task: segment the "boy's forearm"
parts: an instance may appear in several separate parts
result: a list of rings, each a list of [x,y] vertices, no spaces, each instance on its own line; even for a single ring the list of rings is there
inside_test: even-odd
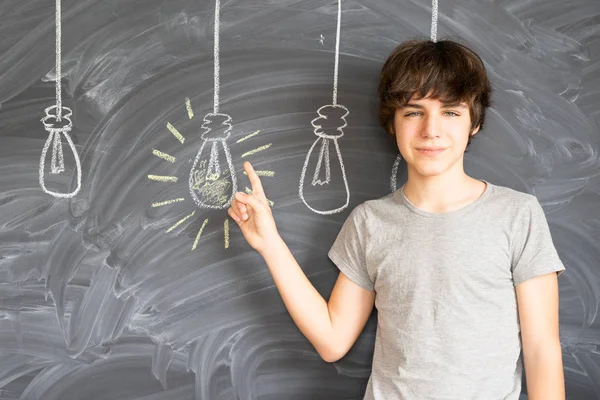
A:
[[[528,400],[565,400],[564,376],[561,349],[560,343],[557,341],[551,345],[546,346],[540,345],[535,349],[524,350],[524,364],[526,375]]]
[[[335,358],[334,352],[332,348],[333,331],[327,303],[308,279],[288,248],[281,238],[277,238],[271,245],[268,250],[261,252],[287,309],[295,323],[304,335],[310,341],[322,358],[326,360]]]

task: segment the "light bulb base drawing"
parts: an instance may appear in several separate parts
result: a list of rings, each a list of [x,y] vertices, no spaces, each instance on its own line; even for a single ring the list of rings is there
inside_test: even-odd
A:
[[[44,109],[46,115],[40,120],[49,134],[42,150],[39,166],[39,183],[44,192],[55,197],[62,198],[69,198],[75,196],[79,191],[81,187],[81,163],[76,148],[70,137],[69,133],[72,127],[72,121],[70,118],[72,114],[72,110],[67,107],[59,107],[55,105]],[[51,174],[57,175],[65,171],[64,156],[62,141],[63,136],[70,148],[75,162],[77,183],[76,187],[73,191],[64,193],[60,192],[56,192],[46,188],[45,180],[45,172],[48,155],[48,148],[52,146],[51,154],[50,171]]]
[[[216,209],[223,209],[228,208],[237,189],[237,183],[234,166],[228,145],[226,141],[230,135],[232,127],[230,115],[211,112],[204,117],[202,127],[203,131],[202,135],[203,143],[197,154],[190,172],[189,181],[189,188],[192,198],[198,207]]]
[[[398,189],[397,184],[397,177],[400,164],[402,157],[400,154],[398,154],[393,164],[390,179],[390,190],[392,193],[396,191]]]
[[[350,195],[342,156],[338,141],[344,134],[343,129],[347,124],[345,118],[349,113],[348,109],[341,105],[325,105],[317,110],[319,116],[311,121],[317,138],[311,147],[306,157],[300,178],[299,195],[305,205],[315,213],[327,215],[342,212],[349,204]],[[332,205],[331,197],[326,195],[336,186],[340,186],[340,180],[343,185],[344,195]],[[328,205],[321,205],[317,203],[325,203]]]

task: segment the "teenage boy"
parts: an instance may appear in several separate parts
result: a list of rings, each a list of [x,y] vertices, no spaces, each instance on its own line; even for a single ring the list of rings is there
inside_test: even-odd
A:
[[[408,41],[398,46],[384,64],[379,83],[380,123],[394,137],[408,170],[408,179],[400,189],[382,198],[363,202],[350,213],[328,255],[341,271],[328,302],[314,288],[279,235],[259,178],[248,162],[244,166],[252,185],[253,194],[237,193],[228,213],[236,221],[249,244],[263,256],[292,319],[326,362],[335,362],[347,353],[363,329],[374,305],[379,309],[372,369],[364,399],[519,399],[523,361],[530,400],[564,400],[564,382],[558,320],[558,277],[565,269],[554,247],[542,207],[534,196],[467,176],[463,168],[464,153],[473,136],[481,129],[492,92],[482,60],[470,49],[453,41]]]

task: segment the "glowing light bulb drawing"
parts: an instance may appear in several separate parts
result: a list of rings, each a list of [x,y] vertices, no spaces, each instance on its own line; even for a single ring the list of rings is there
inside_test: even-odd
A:
[[[438,0],[432,0],[432,13],[430,35],[430,40],[436,43],[437,39],[437,33],[438,11]],[[397,184],[397,176],[400,163],[402,159],[401,155],[398,154],[393,164],[392,169],[390,180],[390,188],[392,192],[396,191],[398,189]]]
[[[343,128],[347,126],[346,116],[350,113],[345,106],[337,104],[337,96],[339,61],[339,51],[341,24],[341,0],[338,0],[337,27],[336,38],[333,91],[333,104],[322,106],[317,112],[319,116],[311,121],[314,128],[314,132],[317,137],[307,154],[300,177],[299,196],[307,207],[314,212],[320,214],[332,214],[340,212],[348,206],[350,195],[343,160],[338,141],[344,135]],[[332,181],[332,168],[336,168],[342,178],[345,190],[345,198],[341,198],[333,208],[321,209],[306,198],[305,192],[307,187],[312,188],[311,192],[323,191],[318,188],[326,190]],[[313,167],[315,172],[307,174],[307,171],[313,171]],[[331,146],[335,149],[332,156]],[[319,146],[319,152],[314,151]],[[322,196],[316,196],[319,201]]]
[[[214,97],[213,112],[205,115],[201,126],[203,143],[197,153],[189,175],[188,188],[192,199],[198,207],[208,209],[227,209],[237,189],[237,182],[235,170],[227,140],[231,136],[232,125],[230,116],[219,112],[219,83],[220,76],[219,53],[220,1],[217,0],[215,5],[214,52]],[[184,224],[193,222],[193,217],[197,214],[195,210],[181,218],[167,229],[167,233],[174,231]],[[177,184],[178,180],[176,176],[155,175],[150,174],[146,177],[154,182],[173,183]],[[153,202],[150,207],[162,207],[186,201],[182,196]],[[203,232],[210,219],[205,218],[195,237],[191,250],[195,250],[199,244]],[[166,127],[181,144],[185,143],[185,138],[173,124],[167,122]],[[172,163],[177,161],[176,157],[165,153],[157,149],[153,149],[152,154],[165,161]],[[229,220],[226,213],[223,223],[224,239],[224,247],[229,248]],[[241,154],[242,159],[266,150],[273,144],[269,143]],[[189,120],[193,120],[194,114],[190,99],[186,98],[185,103]],[[255,170],[258,176],[271,177],[275,176],[275,171],[265,170]],[[258,130],[237,140],[236,144],[255,137],[261,132]],[[246,187],[245,192],[251,193],[250,189]],[[270,206],[275,205],[272,201],[268,200]]]
[[[214,53],[214,98],[213,113],[206,114],[202,127],[204,131],[202,135],[203,143],[195,158],[189,177],[189,189],[195,203],[200,207],[223,209],[228,207],[237,189],[237,184],[235,172],[228,145],[226,141],[230,134],[232,128],[230,115],[219,113],[220,68],[219,57],[219,48],[220,0],[216,0],[215,10]],[[226,167],[222,169],[221,163],[224,159]]]
[[[39,183],[44,192],[58,198],[69,198],[75,196],[79,191],[81,187],[81,169],[80,160],[76,149],[69,135],[72,125],[71,117],[72,111],[69,107],[62,107],[61,80],[61,0],[56,0],[56,10],[55,14],[56,24],[56,42],[55,77],[56,105],[49,107],[44,110],[46,115],[41,120],[49,134],[42,150],[39,166]],[[52,146],[52,152],[50,170],[50,174],[59,174],[65,171],[62,137],[66,140],[74,158],[76,167],[77,185],[73,191],[65,193],[57,192],[47,189],[45,183],[45,169],[49,147]]]

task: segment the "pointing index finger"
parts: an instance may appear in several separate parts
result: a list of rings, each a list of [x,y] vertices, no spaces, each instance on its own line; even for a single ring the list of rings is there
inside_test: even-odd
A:
[[[253,194],[264,197],[264,191],[260,179],[254,170],[250,162],[245,162],[244,165],[244,169],[245,169],[250,181],[253,193]]]

